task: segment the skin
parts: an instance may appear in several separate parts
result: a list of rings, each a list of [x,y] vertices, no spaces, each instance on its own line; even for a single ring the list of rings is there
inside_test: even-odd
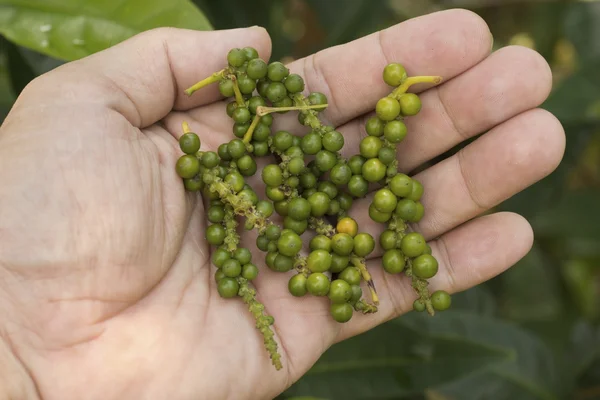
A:
[[[284,368],[280,372],[272,368],[252,319],[242,302],[218,297],[209,258],[212,252],[202,236],[206,227],[205,206],[196,195],[186,194],[173,166],[181,153],[176,144],[184,119],[203,138],[202,150],[215,150],[221,142],[231,140],[231,123],[215,84],[188,98],[182,91],[196,81],[223,67],[225,53],[232,47],[254,46],[265,60],[269,57],[271,42],[265,30],[255,27],[230,31],[202,32],[162,29],[144,33],[110,49],[59,68],[35,80],[23,92],[0,130],[0,363],[0,397],[26,399],[179,399],[208,398],[231,399],[271,399],[298,379],[329,346],[411,310],[414,297],[405,278],[382,274],[379,244],[368,261],[382,301],[376,315],[356,315],[347,325],[332,322],[327,301],[315,298],[297,299],[287,293],[288,274],[270,272],[256,252],[253,256],[261,271],[255,287],[274,320]],[[431,281],[432,290],[461,291],[494,277],[522,258],[531,249],[533,233],[526,219],[511,213],[480,214],[546,176],[557,167],[564,153],[565,137],[557,118],[538,108],[551,89],[551,70],[540,55],[525,48],[509,47],[490,55],[492,38],[483,20],[468,11],[452,10],[417,18],[342,46],[334,47],[290,64],[290,70],[305,76],[307,91],[322,91],[329,99],[329,108],[321,115],[345,135],[347,156],[355,152],[375,102],[390,91],[380,77],[384,66],[391,61],[403,62],[410,74],[442,75],[446,82],[436,88],[414,87],[422,93],[423,109],[420,115],[407,121],[409,136],[400,146],[400,169],[406,172],[468,138],[489,130],[464,150],[416,175],[425,187],[425,218],[415,226],[430,242],[441,271]],[[377,235],[382,227],[368,221],[368,200],[357,201],[352,213],[362,230]],[[278,119],[277,128],[297,129],[291,112]],[[244,235],[243,244],[254,250],[255,233]],[[260,169],[252,181],[261,195]]]

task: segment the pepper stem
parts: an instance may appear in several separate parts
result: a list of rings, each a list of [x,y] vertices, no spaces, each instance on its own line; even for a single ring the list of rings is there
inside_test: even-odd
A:
[[[236,102],[239,107],[243,107],[245,106],[245,102],[244,100],[238,84],[237,77],[233,74],[230,78],[233,82],[234,86],[233,87],[235,95]]]
[[[392,92],[390,96],[396,98],[401,95],[407,92],[410,87],[415,84],[422,83],[427,83],[438,84],[442,82],[443,78],[440,76],[416,76],[412,77],[409,77],[399,86]]]
[[[281,107],[273,107],[261,106],[257,107],[256,116],[263,116],[274,112],[287,111],[300,110],[323,109],[329,105],[325,104],[326,105],[309,105],[311,106],[305,105],[301,106]]]
[[[251,142],[253,136],[253,132],[258,124],[260,120],[261,117],[258,115],[256,115],[253,120],[250,126],[245,134],[243,138],[243,142],[247,144]]]
[[[225,69],[224,69],[210,75],[210,76],[198,82],[184,91],[186,95],[191,96],[195,92],[208,85],[219,81],[224,77]]]
[[[185,120],[182,124],[182,129],[184,134],[192,132],[191,131],[189,125]]]
[[[366,267],[364,260],[358,257],[354,256],[350,260],[355,267],[361,272],[363,278],[367,284],[371,294],[372,301],[375,306],[379,305],[379,299],[376,290],[374,282],[369,272]]]

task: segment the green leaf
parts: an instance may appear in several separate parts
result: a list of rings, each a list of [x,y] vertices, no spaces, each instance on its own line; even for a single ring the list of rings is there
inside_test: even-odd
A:
[[[18,44],[59,59],[68,60],[78,59],[112,46],[142,31],[164,26],[202,30],[212,29],[211,25],[201,12],[188,0],[19,0],[0,0],[0,33],[10,40]]]
[[[570,384],[569,378],[559,374],[550,350],[535,336],[518,327],[499,320],[469,315],[465,315],[461,320],[461,325],[455,324],[455,333],[462,336],[465,340],[478,342],[490,347],[501,348],[512,351],[515,357],[506,363],[496,364],[471,375],[444,385],[439,386],[435,389],[451,399],[487,400],[557,400],[563,398],[561,394],[565,386]],[[446,314],[441,318],[449,318]]]
[[[37,76],[21,52],[19,47],[0,37],[0,39],[6,47],[6,52],[8,59],[8,67],[11,83],[12,91],[18,96],[27,84]]]
[[[434,317],[413,313],[392,321],[359,336],[332,346],[306,375],[286,392],[288,396],[308,394],[325,397],[333,400],[372,399],[389,398],[423,392],[426,388],[456,379],[500,362],[508,362],[516,356],[511,348],[487,344],[485,339],[465,336],[464,329],[477,329],[478,317],[456,312],[439,313]]]
[[[13,104],[15,100],[14,94],[12,90],[8,68],[8,62],[6,52],[6,46],[2,46],[0,49],[0,124],[2,123],[9,111]]]

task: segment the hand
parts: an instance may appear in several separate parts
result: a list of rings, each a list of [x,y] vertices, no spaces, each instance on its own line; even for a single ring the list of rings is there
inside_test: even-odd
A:
[[[245,305],[239,300],[218,297],[209,258],[211,250],[203,236],[206,226],[205,207],[196,195],[186,194],[173,166],[180,154],[177,141],[184,120],[203,138],[203,149],[213,149],[232,138],[231,125],[216,87],[207,88],[188,98],[183,89],[224,66],[226,52],[233,47],[254,46],[265,60],[270,56],[270,38],[260,27],[228,31],[202,32],[162,29],[145,33],[103,52],[63,66],[35,80],[23,92],[0,131],[0,358],[4,357],[23,384],[7,386],[10,398],[77,399],[271,399],[298,379],[330,345],[364,331],[410,310],[414,296],[406,279],[381,273],[380,251],[369,262],[382,301],[378,314],[356,315],[347,325],[332,322],[326,301],[316,298],[296,299],[287,293],[288,274],[273,273],[262,264],[256,286],[261,300],[275,320],[275,328],[284,367],[280,372],[273,368]],[[444,76],[445,83],[422,93],[423,111],[409,122],[409,137],[400,147],[400,169],[408,172],[467,139],[488,131],[463,150],[416,175],[425,187],[425,217],[415,228],[427,237],[440,264],[440,272],[432,281],[432,288],[454,292],[467,289],[504,271],[527,253],[532,245],[532,230],[525,219],[509,212],[473,218],[552,172],[562,159],[565,137],[558,120],[538,107],[551,89],[551,73],[543,58],[532,50],[510,46],[490,55],[492,38],[485,22],[470,12],[455,10],[425,16],[291,63],[290,69],[306,77],[307,90],[326,93],[330,106],[322,115],[346,136],[346,156],[357,152],[366,114],[389,89],[380,77],[387,62],[402,62],[411,74]],[[366,199],[354,214],[363,229],[379,234],[366,215]],[[253,249],[254,235],[242,238]]]

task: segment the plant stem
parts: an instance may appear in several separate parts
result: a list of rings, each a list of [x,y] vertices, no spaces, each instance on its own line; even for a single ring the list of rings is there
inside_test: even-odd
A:
[[[183,121],[182,124],[182,129],[184,134],[192,132],[191,131],[189,125],[186,121]]]
[[[184,91],[186,95],[191,96],[195,92],[200,89],[213,83],[217,82],[223,78],[226,70],[224,69],[210,75],[210,76],[198,82]]]
[[[245,107],[245,102],[242,95],[238,85],[237,78],[234,74],[230,78],[233,82],[234,86],[233,87],[235,95],[236,102],[239,108],[240,107]]]
[[[367,268],[366,267],[365,260],[356,256],[351,256],[350,259],[351,263],[360,271],[365,282],[366,282],[370,292],[373,303],[375,306],[379,305],[379,299],[376,290],[374,282]]]
[[[329,105],[306,105],[286,107],[275,107],[261,106],[257,107],[256,116],[263,116],[274,112],[299,110],[301,111],[317,109],[324,109]]]
[[[409,77],[389,95],[392,97],[397,98],[401,95],[407,92],[407,91],[412,85],[420,83],[427,83],[438,84],[442,82],[443,78],[440,76],[416,76],[412,77]]]
[[[259,115],[256,115],[253,120],[248,130],[244,136],[243,138],[243,142],[247,144],[251,142],[253,136],[253,132],[258,124],[261,118]]]

